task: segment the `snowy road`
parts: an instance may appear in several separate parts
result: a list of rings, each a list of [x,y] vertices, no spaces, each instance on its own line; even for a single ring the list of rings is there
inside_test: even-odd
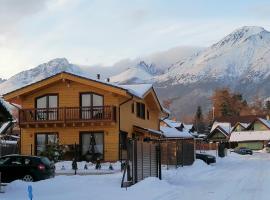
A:
[[[260,200],[269,199],[270,193],[269,187],[270,185],[270,154],[262,153],[256,153],[251,156],[241,156],[233,153],[223,159],[218,159],[216,164],[212,166],[208,166],[198,160],[193,166],[176,169],[163,170],[163,180],[161,181],[155,178],[149,178],[126,190],[120,188],[121,174],[93,176],[59,176],[54,179],[33,183],[34,199],[45,200],[86,200],[94,199],[101,200],[116,199],[120,200],[124,199],[135,200],[142,199],[153,200],[175,200],[184,199],[217,200]],[[28,184],[20,181],[15,181],[6,188],[6,194],[0,194],[0,200],[16,200],[27,199],[27,188]]]

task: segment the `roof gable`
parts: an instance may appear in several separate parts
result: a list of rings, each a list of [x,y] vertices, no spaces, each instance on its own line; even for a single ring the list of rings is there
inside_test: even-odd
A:
[[[43,88],[58,81],[72,81],[87,85],[90,85],[98,88],[102,88],[104,90],[111,91],[111,92],[126,96],[127,95],[129,95],[127,90],[126,90],[115,85],[100,81],[80,76],[66,72],[62,72],[52,76],[39,81],[28,85],[3,95],[4,99],[8,100],[18,96],[24,95]]]
[[[61,72],[54,75],[34,83],[30,84],[8,93],[3,95],[5,100],[17,99],[17,97],[31,93],[34,91],[39,90],[57,82],[58,81],[72,81],[98,88],[123,96],[130,97],[134,96],[140,99],[147,99],[147,97],[152,96],[150,105],[153,105],[153,100],[157,108],[162,112],[167,113],[163,109],[155,92],[151,84],[146,84],[124,85],[119,85],[112,83],[94,79],[92,79],[67,72]]]
[[[228,137],[230,133],[225,130],[225,129],[218,125],[212,130],[211,130],[210,134],[206,137],[208,138],[212,138],[216,133],[222,133],[225,137],[226,139]]]
[[[263,118],[258,118],[256,119],[245,129],[250,130],[251,130],[255,123],[258,122],[262,124],[268,129],[270,130],[270,121],[269,120],[261,119]]]

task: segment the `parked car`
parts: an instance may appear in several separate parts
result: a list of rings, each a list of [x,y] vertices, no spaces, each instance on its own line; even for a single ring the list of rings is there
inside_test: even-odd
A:
[[[196,159],[198,159],[202,160],[209,165],[209,164],[214,163],[216,163],[216,157],[208,154],[196,153]]]
[[[46,157],[29,156],[15,155],[8,155],[0,158],[0,169],[2,182],[8,183],[9,182],[19,179],[29,182],[37,181],[47,179],[55,176],[55,167],[53,163]]]
[[[253,153],[254,152],[250,149],[246,147],[238,147],[240,148],[235,148],[233,152],[243,155],[248,155],[246,154],[252,155]]]

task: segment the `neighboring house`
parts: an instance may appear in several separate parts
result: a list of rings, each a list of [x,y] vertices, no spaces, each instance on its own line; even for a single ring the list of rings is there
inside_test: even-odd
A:
[[[230,142],[233,142],[238,144],[238,146],[243,147],[247,147],[251,149],[256,150],[263,149],[265,145],[267,145],[270,140],[270,121],[265,119],[259,118],[257,118],[243,131],[236,130],[232,132],[230,138]]]
[[[40,155],[46,148],[50,144],[57,143],[67,145],[78,144],[80,148],[79,152],[82,159],[91,152],[92,154],[94,145],[94,151],[99,154],[100,159],[107,161],[115,161],[120,159],[121,155],[121,151],[127,147],[126,142],[128,137],[132,137],[141,140],[145,138],[159,138],[159,118],[167,116],[167,113],[162,107],[151,84],[127,85],[118,85],[99,80],[91,79],[65,72],[62,72],[55,75],[11,92],[4,95],[4,100],[21,105],[22,108],[19,113],[19,125],[21,129],[21,153]]]
[[[207,140],[211,141],[212,142],[228,142],[230,136],[231,130],[231,124],[226,122],[214,122],[214,124],[213,124],[209,134],[207,136]]]
[[[252,115],[236,116],[225,116],[216,118],[214,121],[219,122],[226,122],[231,124],[231,127],[233,127],[238,123],[249,124],[255,120],[255,119],[260,118],[266,119],[268,120],[270,119],[268,114],[263,114],[265,115]]]
[[[162,133],[163,136],[161,140],[162,153],[162,160],[163,164],[174,165],[190,165],[194,162],[195,158],[195,140],[194,138],[188,129],[187,130],[183,124],[183,123],[172,120],[166,119],[161,121],[160,125],[160,129]]]
[[[239,131],[237,132],[244,131],[245,131],[249,125],[249,123],[243,123],[237,122],[232,129],[232,133],[234,131]]]

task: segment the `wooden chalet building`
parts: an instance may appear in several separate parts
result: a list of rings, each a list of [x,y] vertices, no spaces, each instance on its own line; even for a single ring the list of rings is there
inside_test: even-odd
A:
[[[228,142],[229,140],[230,135],[231,131],[231,124],[226,122],[214,122],[214,123],[211,129],[209,134],[208,134],[206,139],[211,142]]]
[[[65,145],[72,145],[76,143],[80,148],[79,152],[82,159],[89,153],[90,144],[95,144],[95,152],[100,153],[100,159],[107,161],[115,161],[120,159],[122,150],[126,148],[126,138],[131,137],[141,140],[147,137],[152,138],[159,138],[159,119],[168,115],[161,105],[151,84],[125,85],[119,85],[97,79],[91,79],[65,72],[62,72],[55,75],[37,82],[18,89],[4,95],[4,99],[9,102],[15,103],[21,106],[19,114],[19,125],[21,129],[21,153],[39,155],[46,150],[47,145],[57,143]]]
[[[238,146],[243,147],[247,147],[251,149],[256,150],[262,149],[269,143],[270,139],[270,121],[266,119],[261,118],[257,118],[252,122],[243,130],[233,129],[235,130],[231,133],[230,140],[231,143],[237,143]]]

